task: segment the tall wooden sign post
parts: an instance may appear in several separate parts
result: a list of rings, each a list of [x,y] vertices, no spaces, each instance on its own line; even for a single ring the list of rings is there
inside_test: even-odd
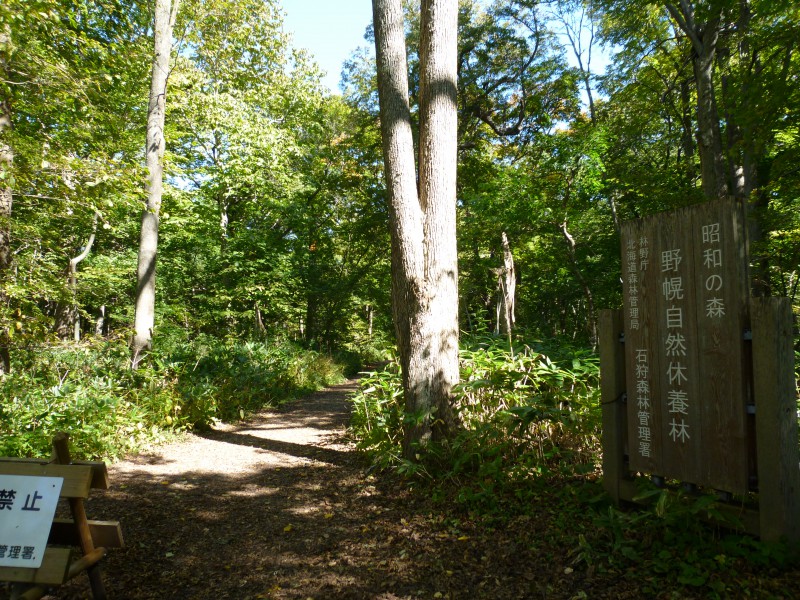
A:
[[[623,284],[623,310],[600,312],[600,337],[603,409],[603,460],[605,487],[617,502],[635,497],[635,474],[650,475],[657,482],[672,481],[738,496],[758,492],[759,514],[741,514],[747,528],[765,539],[789,538],[800,541],[800,474],[793,361],[791,306],[785,298],[750,299],[744,209],[740,202],[730,199],[701,204],[623,224],[621,232]]]

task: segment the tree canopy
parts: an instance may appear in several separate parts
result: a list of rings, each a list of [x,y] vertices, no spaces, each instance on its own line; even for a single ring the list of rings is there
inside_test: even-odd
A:
[[[466,331],[498,331],[501,272],[507,251],[514,256],[518,331],[594,342],[597,308],[620,304],[618,222],[728,193],[748,200],[757,292],[788,295],[797,303],[800,227],[798,161],[798,48],[800,13],[793,2],[699,0],[678,3],[643,0],[598,0],[549,2],[460,0],[457,55],[459,327]],[[278,1],[184,0],[173,32],[165,126],[165,187],[161,216],[155,332],[260,339],[289,339],[329,352],[391,342],[389,210],[380,143],[375,61],[364,48],[346,64],[342,96],[324,91],[314,59],[291,43]],[[3,351],[72,335],[69,324],[78,318],[82,334],[126,334],[133,321],[138,216],[145,201],[144,148],[154,11],[153,3],[106,0],[12,0],[0,7],[0,172],[3,194],[0,234]],[[414,2],[403,4],[408,63],[410,119],[415,127],[421,116],[420,14]],[[71,281],[69,263],[89,248]],[[602,56],[610,59],[602,72],[595,69]]]

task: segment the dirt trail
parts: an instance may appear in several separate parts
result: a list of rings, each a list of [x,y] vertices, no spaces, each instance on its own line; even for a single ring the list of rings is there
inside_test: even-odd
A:
[[[343,436],[349,413],[347,395],[356,386],[350,382],[312,395],[273,412],[263,412],[244,424],[224,426],[109,466],[112,489],[94,495],[86,507],[90,518],[120,520],[127,548],[111,551],[102,570],[109,597],[121,600],[160,599],[322,599],[511,598],[571,597],[580,586],[579,577],[562,574],[564,556],[542,559],[531,545],[532,522],[516,524],[525,528],[524,543],[514,531],[487,533],[472,524],[454,519],[401,487],[380,483],[366,473],[365,464]],[[86,576],[80,576],[48,599],[90,598]]]

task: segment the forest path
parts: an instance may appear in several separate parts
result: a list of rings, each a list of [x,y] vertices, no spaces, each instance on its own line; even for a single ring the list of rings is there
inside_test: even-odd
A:
[[[86,510],[92,519],[120,520],[127,547],[110,552],[102,567],[109,598],[121,600],[169,599],[375,599],[382,600],[432,598],[570,598],[580,586],[578,578],[562,573],[566,555],[542,561],[529,541],[535,532],[529,517],[510,524],[507,531],[485,531],[481,524],[458,518],[405,487],[367,475],[363,459],[344,436],[350,408],[348,396],[356,387],[354,381],[304,397],[275,411],[263,411],[245,423],[225,425],[108,466],[112,489],[94,495]],[[87,578],[81,575],[49,598],[72,599],[89,597]]]

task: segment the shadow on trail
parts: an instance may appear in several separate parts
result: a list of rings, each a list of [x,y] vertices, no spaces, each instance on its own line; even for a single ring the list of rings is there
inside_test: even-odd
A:
[[[252,421],[201,434],[197,440],[220,451],[204,457],[202,468],[181,470],[168,456],[136,457],[129,467],[111,468],[112,489],[89,501],[87,511],[93,519],[120,519],[127,547],[111,552],[103,568],[109,598],[140,599],[295,598],[383,598],[432,597],[439,589],[419,581],[411,562],[413,556],[426,551],[414,539],[402,540],[398,535],[400,498],[384,496],[363,473],[365,465],[358,455],[342,446],[327,446],[347,422],[349,405],[342,395],[354,387],[340,386],[335,390],[318,393],[277,411],[259,415]],[[263,460],[256,468],[241,472],[231,463],[229,472],[219,461],[235,455],[226,445],[240,447],[242,452],[256,452]],[[58,592],[57,598],[85,598],[89,586],[82,576]],[[170,468],[168,476],[147,470],[150,466]],[[298,433],[312,443],[282,439]]]
[[[385,485],[365,473],[365,464],[358,454],[332,440],[347,421],[349,405],[342,388],[313,395],[276,412],[262,413],[251,421],[190,438],[179,450],[195,459],[190,464],[179,462],[180,456],[145,456],[111,467],[112,488],[89,500],[87,510],[92,519],[120,520],[127,547],[110,552],[103,567],[108,597],[127,600],[184,599],[190,600],[333,599],[491,598],[495,600],[542,597],[553,581],[520,577],[516,566],[521,561],[537,562],[532,548],[513,537],[485,539],[478,525],[453,519],[445,505],[434,509],[401,487]],[[79,576],[52,597],[67,600],[89,597],[87,578]],[[579,579],[573,576],[563,588],[567,596],[547,594],[550,598],[571,596]],[[247,455],[246,469],[236,460]]]
[[[199,434],[199,436],[210,440],[261,449],[261,451],[286,455],[294,457],[323,462],[332,465],[343,465],[348,459],[352,461],[352,456],[347,452],[314,445],[307,445],[271,439],[267,439],[246,433],[213,431]]]

